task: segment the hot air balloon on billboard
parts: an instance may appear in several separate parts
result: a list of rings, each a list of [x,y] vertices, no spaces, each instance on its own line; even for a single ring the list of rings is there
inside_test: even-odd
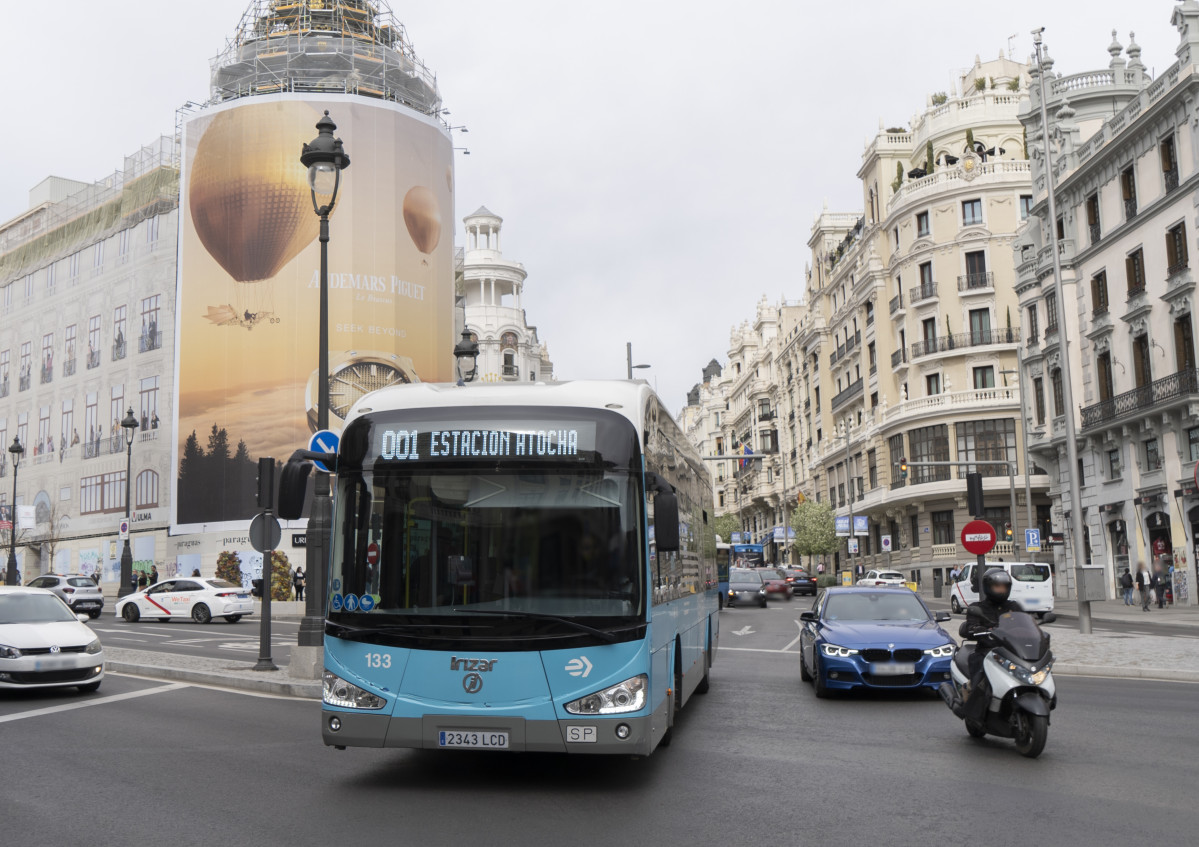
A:
[[[196,233],[208,253],[232,277],[229,302],[209,306],[206,317],[217,325],[251,328],[259,323],[277,323],[272,278],[318,236],[319,222],[313,213],[305,171],[295,162],[294,153],[305,139],[298,126],[293,128],[268,109],[218,112],[196,146],[189,185],[189,206]]]

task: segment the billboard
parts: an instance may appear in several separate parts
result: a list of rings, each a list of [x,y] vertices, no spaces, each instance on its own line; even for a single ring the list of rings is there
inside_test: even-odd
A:
[[[319,222],[299,157],[302,145],[316,137],[315,123],[328,109],[352,163],[343,173],[328,242],[330,428],[338,431],[352,404],[365,392],[401,382],[450,380],[453,370],[452,146],[446,131],[437,121],[391,103],[347,96],[320,98],[286,94],[239,99],[192,116],[183,126],[176,330],[174,528],[221,529],[249,520],[255,512],[256,462],[263,455],[283,460],[307,443],[317,420],[320,265]]]

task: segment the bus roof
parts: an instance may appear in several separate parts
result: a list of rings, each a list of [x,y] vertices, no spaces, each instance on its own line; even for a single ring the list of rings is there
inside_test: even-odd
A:
[[[531,406],[609,409],[629,419],[640,433],[643,427],[645,406],[654,395],[652,388],[644,381],[612,380],[576,380],[556,382],[520,382],[476,383],[460,386],[450,383],[416,383],[391,386],[364,396],[356,402],[345,423],[367,412],[409,410],[419,408],[459,408],[501,406]]]

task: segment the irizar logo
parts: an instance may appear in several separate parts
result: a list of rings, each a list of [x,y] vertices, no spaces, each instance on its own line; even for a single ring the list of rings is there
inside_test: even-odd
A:
[[[457,671],[488,672],[493,670],[499,659],[488,660],[484,659],[451,657],[450,670]]]

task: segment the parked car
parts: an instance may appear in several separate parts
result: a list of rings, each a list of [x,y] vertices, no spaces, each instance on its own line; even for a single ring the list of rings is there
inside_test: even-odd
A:
[[[46,574],[30,581],[27,586],[49,590],[58,596],[76,613],[85,613],[94,620],[101,615],[104,603],[103,592],[91,577],[80,574]]]
[[[812,682],[817,697],[825,697],[831,689],[873,688],[934,690],[951,678],[951,661],[956,648],[955,642],[939,623],[951,619],[948,611],[931,612],[920,597],[905,587],[829,587],[820,596],[812,610],[801,613],[800,650],[800,674],[802,681]]]
[[[772,595],[782,597],[789,601],[793,598],[791,586],[787,579],[785,571],[781,568],[768,566],[759,568],[768,597]]]
[[[739,568],[731,568],[729,575],[729,587],[727,597],[727,605],[732,608],[739,602],[757,605],[764,608],[767,604],[767,593],[761,572],[755,569]]]
[[[115,614],[131,624],[144,617],[167,621],[189,617],[198,623],[209,623],[215,615],[233,624],[254,611],[254,604],[247,589],[222,579],[191,577],[161,581],[118,600],[115,607]]]
[[[32,586],[0,586],[0,688],[23,689],[58,687],[76,687],[83,692],[93,692],[99,688],[104,675],[104,655],[101,643],[95,633],[82,622],[86,617],[71,611],[64,601],[50,590]]]
[[[985,569],[1002,568],[1008,571],[1012,578],[1011,600],[1017,603],[1023,611],[1040,616],[1055,609],[1051,569],[1048,564],[1037,562],[998,562],[986,561]],[[976,563],[971,562],[962,566],[956,580],[950,581],[950,604],[954,613],[964,613],[967,606],[978,600],[973,584],[973,573]]]
[[[870,570],[862,577],[857,581],[856,585],[861,586],[905,586],[907,581],[903,574],[899,572],[887,570]]]
[[[801,569],[795,568],[789,568],[785,570],[788,582],[791,586],[793,595],[805,594],[814,596],[817,591],[817,577]]]

